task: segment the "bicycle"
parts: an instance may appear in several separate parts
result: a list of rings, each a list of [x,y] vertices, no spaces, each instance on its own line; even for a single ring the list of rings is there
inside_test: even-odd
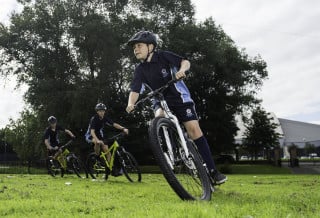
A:
[[[208,174],[208,171],[192,140],[188,138],[187,134],[183,127],[180,124],[177,118],[170,110],[164,98],[163,91],[179,80],[171,80],[165,85],[153,91],[148,87],[151,91],[147,94],[148,95],[137,102],[136,101],[135,108],[146,101],[152,99],[160,102],[161,107],[165,113],[165,117],[156,117],[152,120],[148,131],[151,149],[160,168],[165,178],[171,187],[180,198],[184,200],[211,200],[211,192],[213,191]]]
[[[141,182],[141,172],[138,164],[136,160],[132,154],[125,150],[123,146],[119,145],[118,140],[123,137],[124,137],[125,133],[120,133],[110,138],[106,141],[113,141],[112,145],[108,149],[105,153],[101,150],[99,157],[95,152],[90,153],[87,159],[86,165],[87,165],[88,172],[93,179],[96,179],[100,174],[104,174],[106,181],[111,173],[112,176],[119,176],[117,170],[122,171],[126,178],[131,182]],[[111,158],[109,162],[107,159],[107,154],[111,153]],[[119,164],[120,170],[115,166],[116,160]]]
[[[47,169],[49,174],[54,177],[60,173],[62,178],[66,172],[71,172],[75,173],[79,178],[84,178],[80,175],[84,172],[86,176],[88,179],[88,176],[87,171],[82,162],[74,153],[69,151],[68,147],[72,144],[73,140],[69,140],[66,144],[60,147],[62,151],[62,153],[58,155],[56,159],[49,155],[46,161]]]

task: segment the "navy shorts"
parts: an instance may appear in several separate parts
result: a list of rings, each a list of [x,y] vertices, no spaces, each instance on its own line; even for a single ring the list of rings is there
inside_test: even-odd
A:
[[[196,112],[194,103],[190,102],[191,103],[185,103],[178,105],[173,105],[175,106],[169,105],[169,108],[174,115],[177,116],[178,120],[181,122],[185,122],[193,120],[198,120],[198,117]],[[156,102],[158,103],[154,104],[154,112],[160,108],[161,108],[160,103],[161,102]]]

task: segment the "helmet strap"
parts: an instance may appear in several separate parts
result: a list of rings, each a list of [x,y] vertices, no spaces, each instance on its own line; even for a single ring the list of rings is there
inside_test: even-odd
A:
[[[149,58],[151,53],[153,53],[155,49],[153,48],[151,52],[150,53],[149,46],[151,44],[147,44],[148,49],[148,53],[146,58],[145,58],[143,62],[147,62],[148,58]]]

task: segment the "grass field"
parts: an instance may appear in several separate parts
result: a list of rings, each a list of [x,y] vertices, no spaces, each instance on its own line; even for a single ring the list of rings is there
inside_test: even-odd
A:
[[[85,179],[79,179],[72,175],[67,175],[63,178],[53,178],[47,175],[18,175],[0,174],[0,217],[128,217],[182,217],[237,217],[241,218],[258,217],[320,217],[320,177],[315,175],[299,175],[275,174],[261,175],[257,174],[239,175],[229,175],[229,182],[217,188],[210,202],[188,202],[180,200],[167,184],[162,175],[158,174],[143,174],[143,179],[141,183],[130,184],[124,177],[110,177],[109,181]]]

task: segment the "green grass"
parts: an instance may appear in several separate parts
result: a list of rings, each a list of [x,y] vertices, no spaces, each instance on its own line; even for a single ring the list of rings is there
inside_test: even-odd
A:
[[[265,165],[247,164],[241,164],[235,165],[237,164],[233,165],[230,165],[231,170],[232,171],[228,173],[235,174],[291,174],[291,172],[289,168],[281,167],[277,167],[270,165]],[[221,165],[223,166],[219,166],[221,170],[225,166]]]
[[[217,188],[210,202],[191,202],[181,201],[168,185],[161,174],[143,174],[142,183],[131,184],[123,177],[110,177],[109,181],[85,179],[79,179],[72,175],[67,175],[63,178],[53,178],[47,175],[15,175],[1,174],[0,179],[0,217],[124,217],[128,218],[133,217],[179,217],[183,218],[188,217],[237,217],[241,218],[250,217],[320,217],[320,177],[313,175],[238,175],[229,175],[229,182]],[[72,185],[67,185],[69,181]]]
[[[276,167],[271,165],[247,164],[234,164],[230,165],[218,165],[218,169],[223,172],[227,174],[291,174],[291,172],[289,168],[281,167]],[[147,173],[161,173],[160,168],[157,166],[141,166],[141,168],[142,172]]]

